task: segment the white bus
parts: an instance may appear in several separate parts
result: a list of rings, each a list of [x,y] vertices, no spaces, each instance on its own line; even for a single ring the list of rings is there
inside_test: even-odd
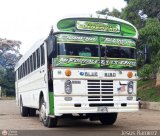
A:
[[[20,60],[16,65],[15,69],[16,75],[16,99],[17,103],[20,107],[22,117],[35,116],[37,110],[39,110],[39,117],[40,119],[46,127],[55,127],[59,118],[71,117],[81,119],[99,120],[103,124],[108,125],[112,125],[116,120],[119,112],[134,112],[138,111],[138,103],[136,99],[137,89],[137,79],[138,79],[136,67],[136,41],[138,37],[138,33],[136,28],[128,22],[117,18],[108,16],[88,17],[73,17],[61,19],[57,24],[58,31],[55,32],[52,30],[47,38],[42,39],[33,46]]]

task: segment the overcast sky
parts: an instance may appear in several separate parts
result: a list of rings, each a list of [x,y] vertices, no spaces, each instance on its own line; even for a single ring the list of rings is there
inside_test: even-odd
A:
[[[22,42],[21,48],[20,50],[23,55],[39,38],[46,37],[48,36],[51,26],[55,24],[58,18],[60,18],[66,16],[77,14],[87,14],[89,15],[96,12],[97,10],[101,10],[107,8],[111,9],[115,8],[119,10],[124,7],[126,6],[126,2],[123,1],[125,0],[0,0],[0,38],[4,38],[14,40],[18,40]]]

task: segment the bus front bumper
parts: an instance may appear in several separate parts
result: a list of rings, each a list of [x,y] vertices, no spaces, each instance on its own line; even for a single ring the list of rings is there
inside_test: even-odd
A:
[[[122,101],[117,101],[119,102],[114,101],[110,101],[103,103],[105,102],[73,102],[69,101],[67,102],[62,102],[58,103],[55,105],[54,112],[55,116],[60,116],[64,114],[78,114],[95,113],[110,113],[117,112],[115,113],[122,112],[134,112],[138,111],[139,107],[139,102],[137,101],[128,101],[130,102]]]

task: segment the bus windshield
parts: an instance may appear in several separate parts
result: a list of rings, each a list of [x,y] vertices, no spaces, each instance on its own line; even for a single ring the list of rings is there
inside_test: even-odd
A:
[[[54,62],[54,65],[58,67],[58,66],[63,67],[84,68],[98,68],[117,69],[136,69],[136,48],[135,43],[133,40],[129,39],[108,38],[104,37],[93,36],[75,35],[62,34],[57,36],[57,57]]]
[[[72,67],[79,68],[79,67],[84,68],[82,67],[89,68],[108,68],[119,69],[123,68],[130,69],[135,69],[136,67],[136,49],[134,48],[124,47],[108,46],[104,46],[92,44],[88,44],[68,43],[58,43],[58,54],[56,66],[68,67]]]
[[[72,56],[87,57],[99,57],[98,52],[98,45],[94,45],[88,44],[89,45],[85,44],[77,44],[73,43],[75,44],[69,43],[59,43],[58,46],[58,55],[67,55]]]
[[[102,46],[101,49],[101,57],[116,58],[121,58],[132,59],[136,59],[136,52],[135,48],[123,47],[109,46]]]

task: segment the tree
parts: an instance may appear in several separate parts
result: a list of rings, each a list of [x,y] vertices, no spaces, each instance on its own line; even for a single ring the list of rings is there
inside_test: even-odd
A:
[[[151,18],[147,20],[146,23],[145,27],[141,29],[140,29],[139,33],[140,35],[139,39],[140,39],[139,43],[141,44],[139,45],[145,46],[143,45],[148,45],[150,49],[151,59],[151,63],[154,63],[156,67],[160,65],[160,38],[159,39],[160,35],[160,23],[158,19],[156,18]]]
[[[21,56],[20,52],[19,51],[20,46],[21,42],[19,41],[12,40],[2,39],[0,37],[0,65],[5,68],[11,68],[13,69],[15,65],[15,64],[19,59]]]
[[[130,1],[130,0],[123,0],[127,2],[128,5]]]
[[[121,14],[122,13],[118,10],[114,8],[113,9],[112,11],[108,13],[108,15],[120,18]]]
[[[5,73],[6,73],[5,69],[1,66],[0,67],[0,82],[1,84],[4,79]]]
[[[108,8],[106,8],[104,9],[100,11],[100,10],[96,12],[97,14],[106,15],[112,16],[120,18],[121,12],[114,8],[112,8],[114,9],[110,12]]]
[[[121,18],[128,21],[133,24],[138,28],[142,28],[143,27],[143,23],[138,13],[139,13],[139,10],[142,10],[141,5],[139,8],[140,0],[132,0],[130,1],[129,1],[128,5],[123,10],[122,8]]]
[[[128,3],[128,4],[122,11],[121,18],[123,18],[123,19],[128,21],[135,25],[138,29],[144,27],[145,23],[144,19],[142,18],[145,16],[147,16],[149,18],[154,18],[159,17],[160,11],[160,0],[129,0]]]
[[[20,46],[21,42],[19,41],[3,39],[0,38],[0,87],[1,85],[4,91],[5,89],[8,93],[9,91],[14,89],[14,81],[15,83],[14,74],[14,68],[16,63],[21,57],[22,56],[19,51]]]
[[[108,15],[109,11],[108,7],[107,9],[106,7],[105,9],[97,11],[95,12],[98,14],[104,15]]]
[[[138,44],[139,50],[141,50],[142,51],[147,44],[148,47],[146,48],[148,48],[150,60],[150,63],[143,66],[142,64],[144,64],[142,58],[137,60],[140,67],[139,72],[141,77],[142,75],[142,78],[146,78],[147,76],[147,79],[152,78],[156,78],[156,75],[158,71],[160,64],[160,38],[159,40],[160,34],[160,23],[158,19],[156,18],[149,18],[146,22],[145,27],[141,28],[139,31],[139,40]]]

